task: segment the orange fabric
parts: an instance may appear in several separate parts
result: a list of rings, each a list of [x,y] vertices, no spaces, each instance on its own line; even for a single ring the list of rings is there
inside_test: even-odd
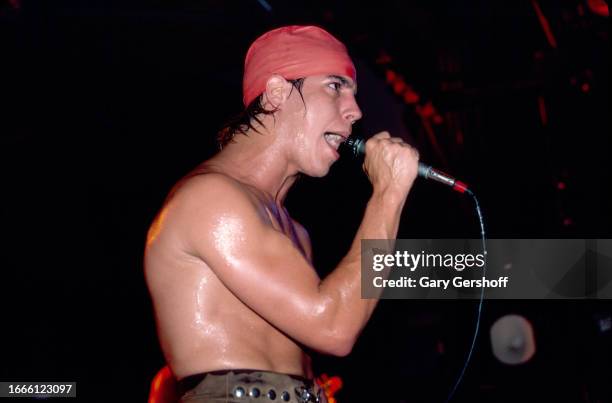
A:
[[[265,90],[266,83],[270,76],[276,74],[280,75],[287,79],[295,79],[312,75],[327,74],[341,75],[356,79],[356,71],[344,44],[321,28],[313,26],[299,26],[295,25],[275,29],[264,34],[254,41],[246,54],[243,81],[243,102],[246,107]]]

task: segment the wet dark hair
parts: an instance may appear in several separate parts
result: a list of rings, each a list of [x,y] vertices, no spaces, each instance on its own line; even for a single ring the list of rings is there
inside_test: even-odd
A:
[[[275,113],[277,109],[267,110],[262,106],[263,96],[263,92],[249,104],[244,111],[229,120],[221,130],[217,133],[217,141],[220,149],[227,145],[233,139],[236,134],[242,134],[247,135],[248,130],[253,130],[260,133],[254,125],[256,121],[260,126],[264,126],[259,115],[271,115]],[[305,104],[302,92],[303,83],[305,78],[299,78],[292,80],[286,80],[292,84],[292,92],[294,87],[299,93],[303,103]]]

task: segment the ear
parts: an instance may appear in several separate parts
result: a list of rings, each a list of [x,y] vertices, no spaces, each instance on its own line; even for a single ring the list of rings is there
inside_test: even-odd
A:
[[[283,77],[279,75],[273,75],[266,81],[266,88],[264,94],[264,104],[271,104],[272,109],[276,109],[280,108],[283,103],[287,100],[291,92],[291,83],[289,82]]]

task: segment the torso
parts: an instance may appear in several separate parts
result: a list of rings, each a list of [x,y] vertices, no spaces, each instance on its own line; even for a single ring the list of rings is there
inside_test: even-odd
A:
[[[148,245],[145,256],[146,277],[153,300],[161,346],[169,366],[178,379],[194,374],[224,369],[256,369],[312,377],[310,358],[297,343],[278,330],[243,303],[224,286],[204,260],[189,253],[184,247],[184,233],[170,220],[165,220],[163,225],[159,226],[160,217],[164,215],[163,211],[151,227],[158,225],[162,236],[157,236],[155,242]],[[302,228],[298,228],[284,209],[267,202],[256,190],[245,185],[267,216],[269,225],[289,237],[297,249],[310,261],[308,240]],[[206,174],[208,169],[202,168],[196,174]]]

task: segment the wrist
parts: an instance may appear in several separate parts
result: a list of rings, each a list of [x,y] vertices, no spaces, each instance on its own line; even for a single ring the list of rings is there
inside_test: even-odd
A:
[[[402,208],[406,200],[407,196],[406,192],[402,192],[389,188],[384,189],[374,189],[371,198],[371,200],[392,208]]]

